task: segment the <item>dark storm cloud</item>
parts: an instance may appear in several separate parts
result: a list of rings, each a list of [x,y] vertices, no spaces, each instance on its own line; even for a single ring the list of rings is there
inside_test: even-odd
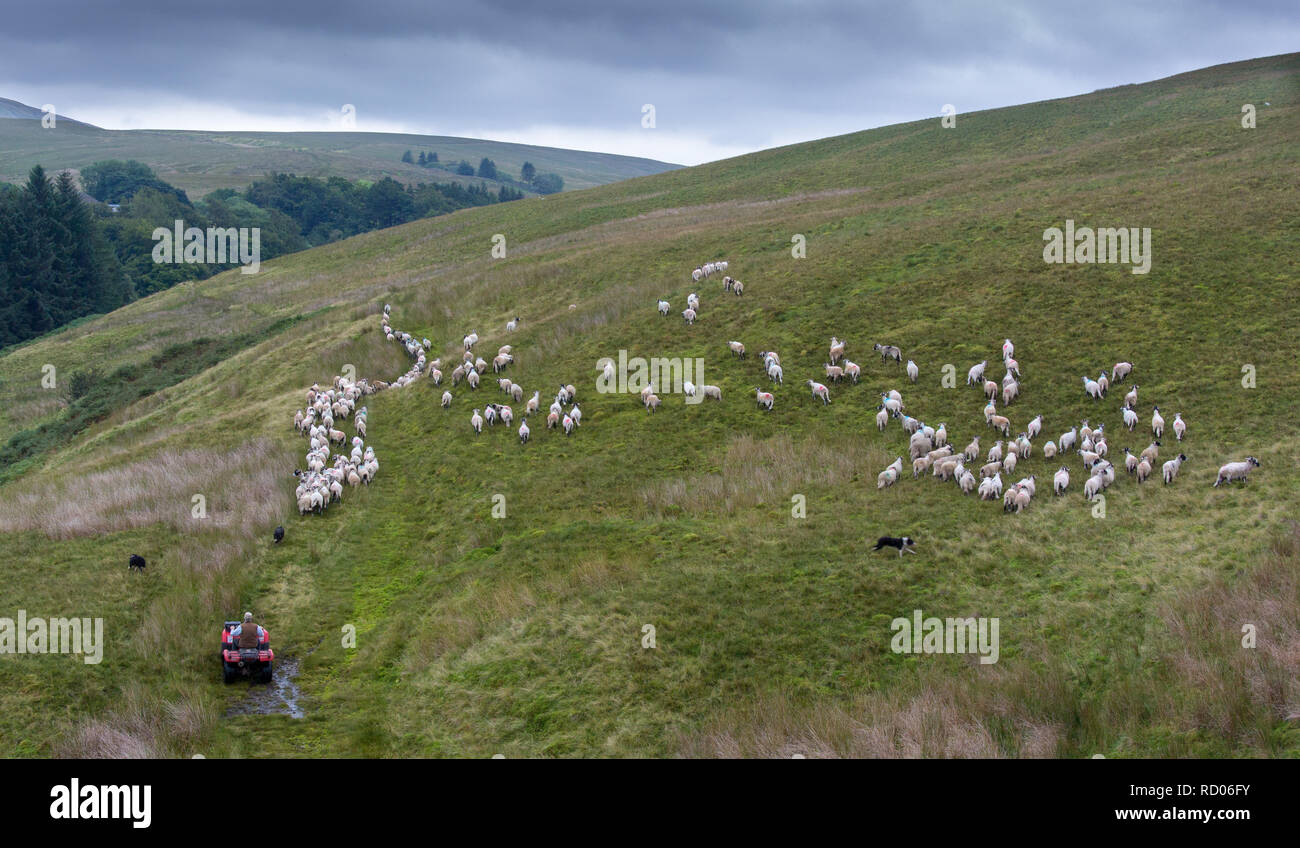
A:
[[[1111,85],[1144,81],[1212,64],[1285,52],[1300,43],[1294,2],[1246,2],[1022,4],[970,3],[737,2],[725,4],[668,0],[630,4],[509,0],[448,4],[395,0],[273,0],[183,4],[51,0],[9,13],[0,40],[0,96],[62,101],[61,112],[120,126],[128,114],[162,127],[182,102],[191,126],[207,113],[214,129],[237,128],[239,116],[320,121],[322,112],[355,103],[361,128],[403,128],[452,134],[492,132],[522,137],[542,126],[572,137],[571,146],[637,149],[675,139],[660,158],[695,161],[719,154],[938,114],[945,102],[963,111],[1080,93]],[[656,105],[658,137],[639,128],[643,103]]]

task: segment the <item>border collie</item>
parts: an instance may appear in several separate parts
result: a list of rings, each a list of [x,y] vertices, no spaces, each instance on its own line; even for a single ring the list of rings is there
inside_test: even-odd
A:
[[[885,547],[892,547],[898,550],[900,558],[904,552],[916,553],[915,549],[916,543],[910,536],[898,537],[893,537],[885,536],[879,538],[875,546],[871,551],[877,551]]]

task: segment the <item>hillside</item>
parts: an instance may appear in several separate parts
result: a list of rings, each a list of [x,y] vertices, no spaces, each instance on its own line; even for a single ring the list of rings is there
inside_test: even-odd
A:
[[[376,180],[388,176],[404,183],[481,181],[444,170],[400,162],[403,152],[436,151],[444,164],[466,159],[476,166],[484,156],[495,161],[501,173],[517,178],[524,161],[531,161],[539,172],[554,172],[563,177],[566,189],[580,189],[669,170],[679,166],[641,158],[466,138],[386,133],[344,132],[216,132],[153,130],[106,130],[61,119],[53,130],[42,129],[40,122],[0,113],[0,181],[19,182],[38,162],[50,170],[77,169],[105,159],[133,159],[151,166],[163,180],[198,198],[217,188],[244,188],[255,179],[276,171],[308,176]],[[499,182],[486,180],[494,188]]]
[[[177,382],[116,410],[0,487],[0,540],[6,548],[6,612],[104,617],[105,659],[0,655],[0,750],[9,755],[402,756],[1266,756],[1300,755],[1298,465],[1300,257],[1300,53],[1039,103],[881,128],[580,191],[463,211],[349,239],[167,291],[0,356],[0,434],[59,419],[65,401],[40,385],[42,373],[174,366]],[[1101,518],[1083,498],[1080,459],[1026,459],[1013,477],[1037,474],[1038,497],[1018,516],[927,477],[877,490],[876,475],[908,446],[898,422],[875,429],[880,393],[898,388],[912,416],[947,425],[953,444],[996,438],[983,422],[983,394],[962,384],[968,366],[997,356],[1009,336],[1024,375],[1022,397],[1007,408],[1016,432],[1039,413],[1051,439],[1086,418],[1111,434],[1112,457],[1147,446],[1151,403],[1190,422],[1186,443],[1165,436],[1162,461],[1182,449],[1190,456],[1174,484],[1136,483],[1121,470]],[[474,437],[470,409],[506,399],[489,378],[476,393],[458,385],[448,412],[428,379],[366,398],[379,476],[320,515],[298,516],[291,496],[306,444],[290,425],[308,387],[354,366],[358,377],[396,379],[410,360],[378,331],[385,302],[395,327],[434,340],[433,355],[455,360],[464,334],[476,329],[484,356],[509,342],[518,356],[507,376],[546,398],[560,382],[575,384],[585,417],[570,438],[535,421],[529,445],[499,426]],[[247,686],[223,686],[215,656],[219,622],[247,608],[270,628],[283,673],[294,663],[302,717],[246,714]],[[631,396],[596,393],[597,360],[628,356],[699,357],[724,401],[690,405],[671,393],[652,415]],[[1000,618],[1000,661],[891,653],[889,621],[918,609],[936,615]],[[1065,223],[1152,228],[1151,272],[1134,276],[1127,265],[1046,265],[1043,230]],[[808,396],[834,334],[864,371],[860,385],[832,384],[829,407]],[[786,377],[771,414],[756,409],[750,386],[767,385],[756,353],[779,350]],[[1094,403],[1079,382],[1124,358],[1136,364],[1131,380]],[[688,273],[717,257],[747,286],[740,299]],[[1250,454],[1261,460],[1247,484],[1212,489],[1218,465]],[[896,343],[921,369],[916,385],[872,352],[873,342]],[[918,556],[868,552],[876,536],[909,534],[921,541]],[[1143,424],[1131,435],[1120,425],[1120,398],[1138,383]],[[1068,496],[1052,498],[1049,479],[1063,461],[1076,477]],[[239,340],[209,366],[202,339]],[[693,327],[678,315],[693,289],[704,302]],[[1243,103],[1259,107],[1257,128],[1241,128]],[[145,575],[126,573],[129,553],[149,559]],[[1240,646],[1242,624],[1258,628],[1258,648]],[[793,235],[806,236],[807,258],[791,257]],[[506,236],[507,258],[491,257],[494,234]],[[653,624],[657,647],[642,648],[643,625]],[[732,338],[748,346],[744,362],[727,351]],[[791,515],[794,496],[806,496],[806,518]],[[957,387],[942,386],[944,364],[954,365]]]

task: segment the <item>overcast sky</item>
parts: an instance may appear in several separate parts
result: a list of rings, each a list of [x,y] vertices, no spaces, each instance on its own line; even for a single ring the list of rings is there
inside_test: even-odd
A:
[[[1143,82],[1210,65],[1300,50],[1300,5],[1294,0],[1195,0],[1157,4],[1087,0],[1079,3],[915,2],[808,2],[649,0],[635,3],[527,0],[443,3],[436,0],[227,0],[205,4],[82,0],[23,1],[21,9],[7,2],[0,42],[0,95],[114,129],[341,130],[343,104],[355,106],[356,129],[475,137],[629,154],[691,165],[754,150],[936,115],[949,102],[961,112],[1079,94],[1119,84]],[[643,105],[655,105],[655,128],[642,128]]]

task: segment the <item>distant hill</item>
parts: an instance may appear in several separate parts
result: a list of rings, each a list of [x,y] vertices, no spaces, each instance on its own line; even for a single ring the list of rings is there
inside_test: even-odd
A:
[[[41,120],[45,114],[43,110],[10,99],[0,98],[0,119]],[[57,117],[60,122],[65,121],[79,126],[93,128],[93,126],[67,117],[56,112]]]
[[[484,156],[494,161],[500,174],[517,179],[524,161],[531,162],[539,173],[553,172],[564,178],[565,189],[587,188],[675,169],[680,165],[627,156],[466,138],[407,134],[354,132],[220,132],[165,130],[106,130],[60,116],[57,127],[48,130],[40,125],[41,110],[14,101],[0,99],[0,181],[17,182],[38,162],[51,171],[80,168],[104,159],[133,159],[151,166],[164,181],[181,188],[196,200],[216,188],[241,188],[272,171],[311,176],[375,180],[388,176],[405,183],[435,182],[486,183],[493,189],[502,183],[402,162],[403,153],[437,152],[440,163],[453,167],[462,159],[476,167]]]

